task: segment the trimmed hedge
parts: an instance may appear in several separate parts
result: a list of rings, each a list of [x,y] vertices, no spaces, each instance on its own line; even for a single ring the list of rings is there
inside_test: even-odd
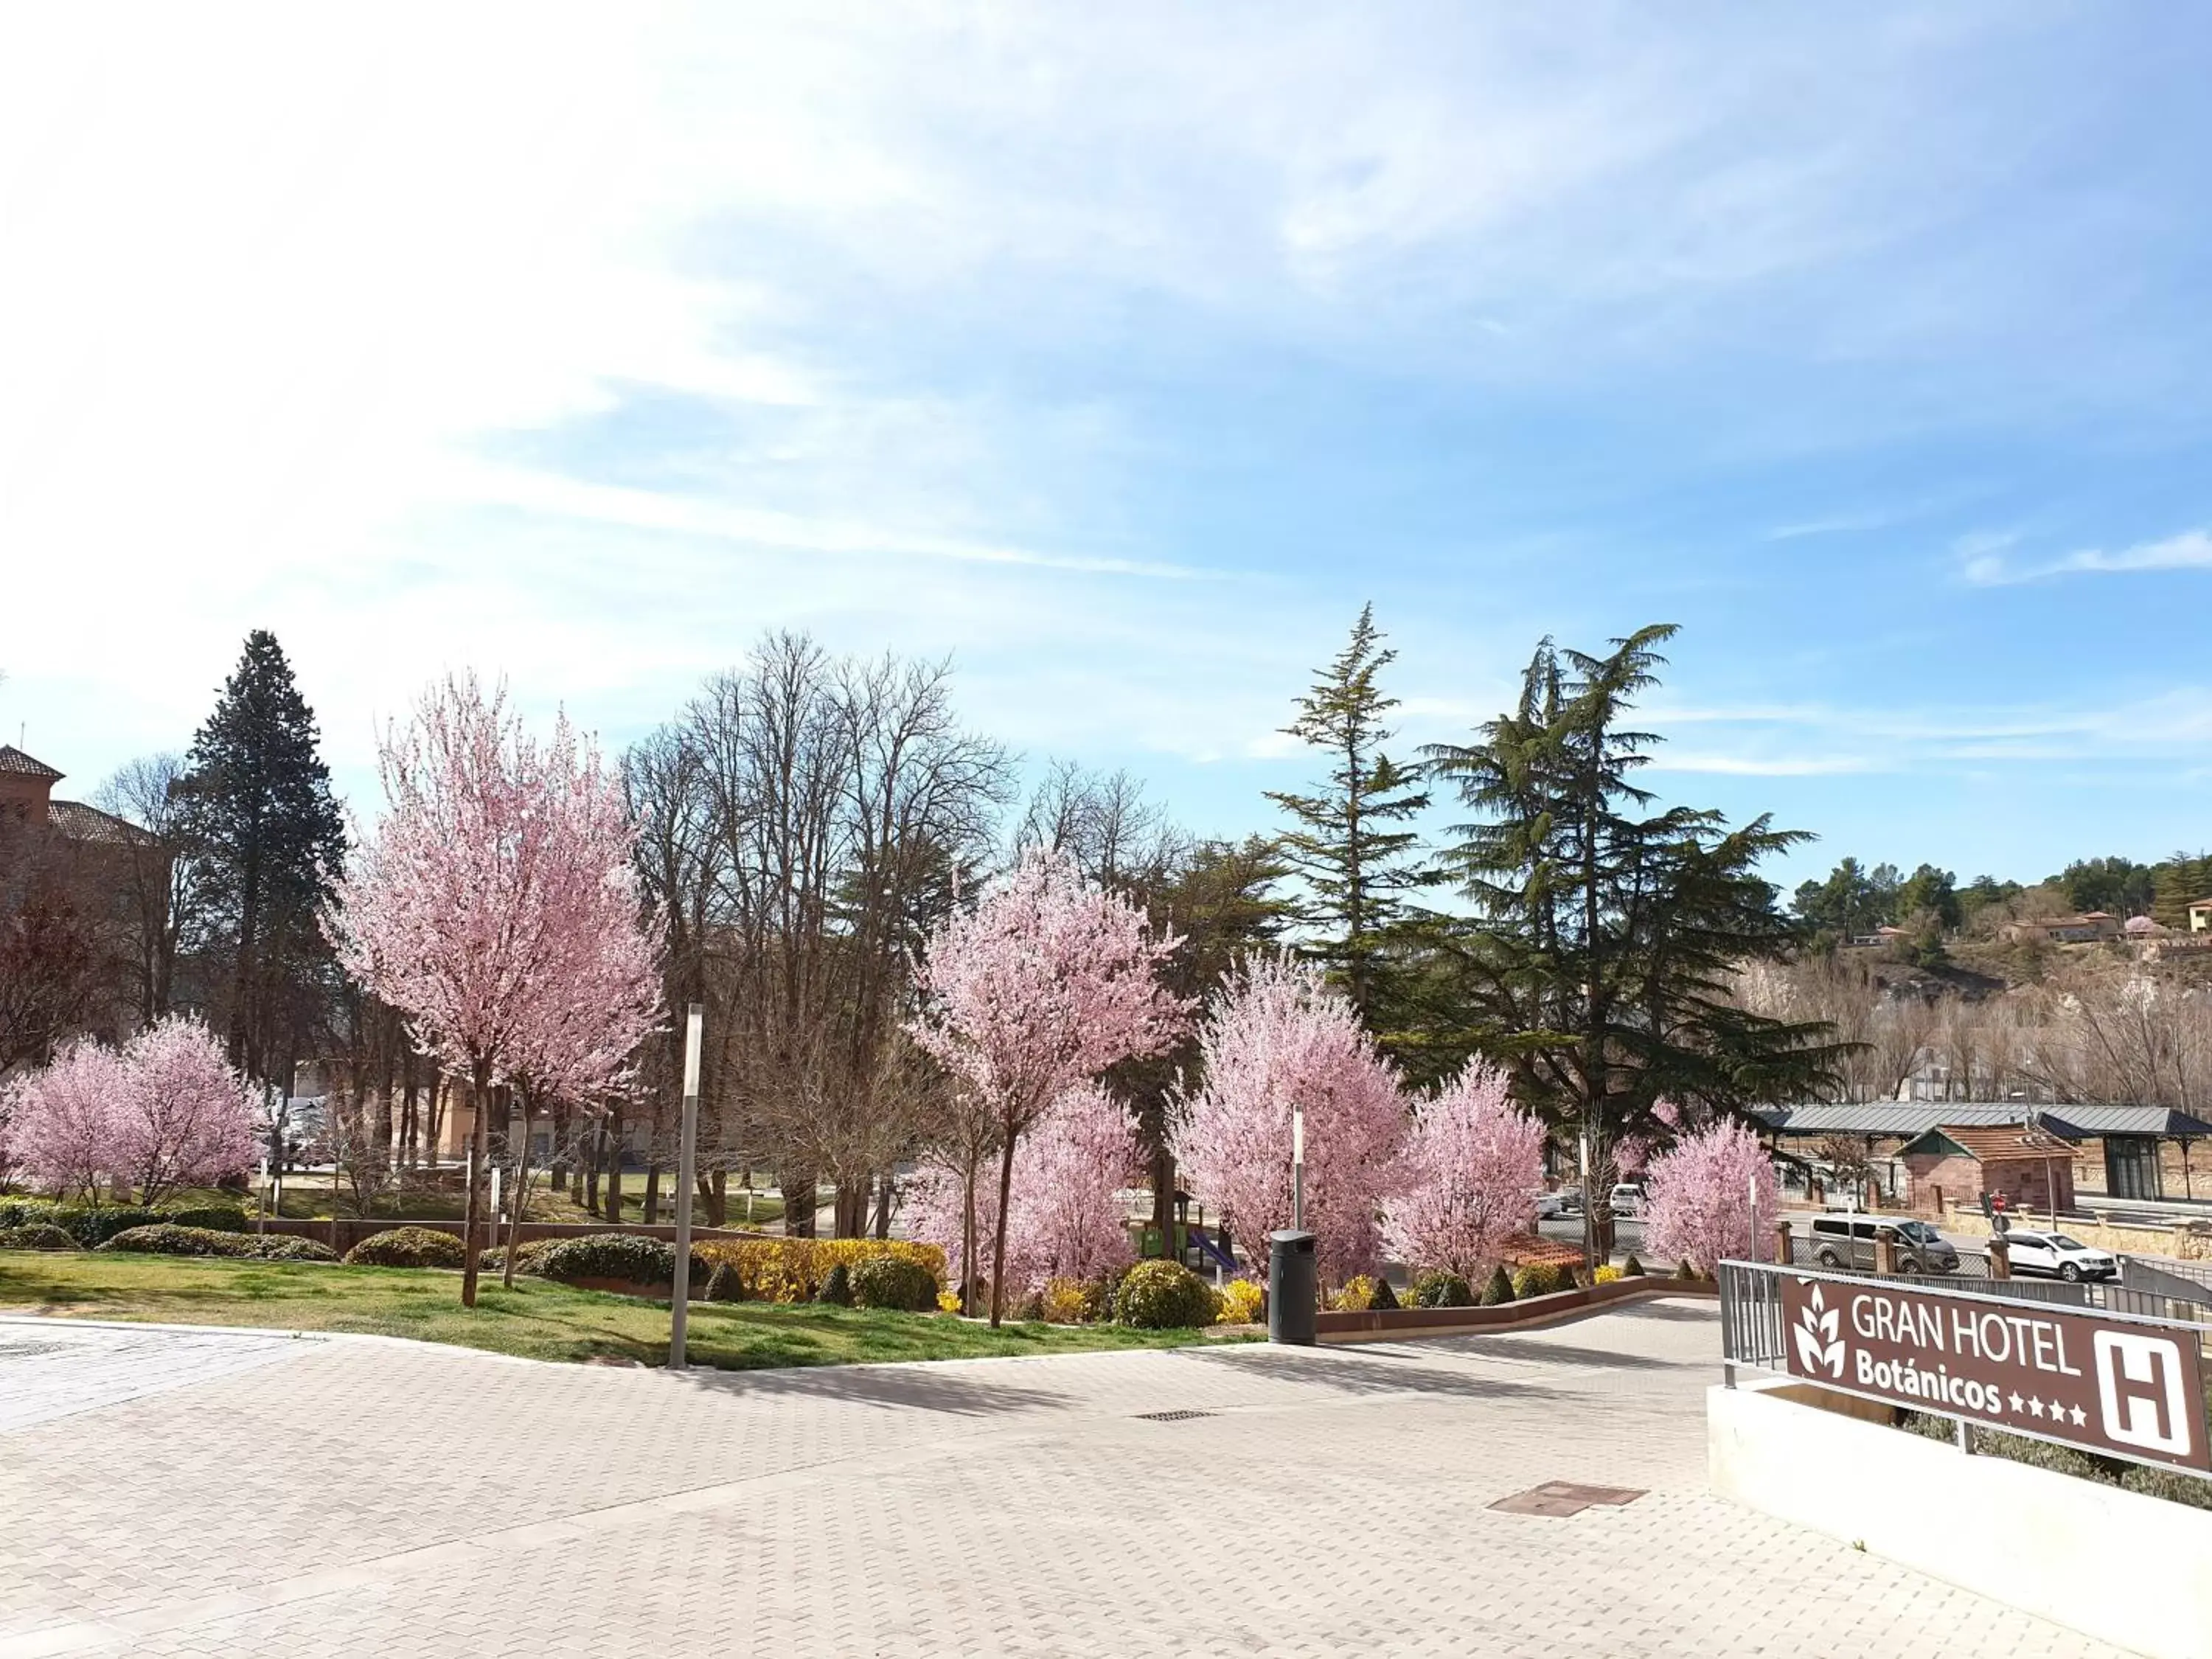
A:
[[[28,1250],[74,1250],[78,1248],[75,1239],[64,1230],[50,1223],[37,1222],[0,1227],[0,1249]]]
[[[200,1257],[240,1257],[254,1255],[254,1240],[250,1237],[222,1231],[167,1224],[151,1224],[125,1230],[104,1240],[96,1249],[100,1251]]]
[[[815,1301],[825,1304],[848,1307],[854,1305],[854,1297],[852,1283],[852,1270],[846,1263],[840,1261],[832,1265],[816,1292]]]
[[[404,1226],[373,1234],[356,1245],[343,1257],[347,1265],[419,1268],[462,1268],[465,1264],[465,1250],[461,1240],[444,1232],[418,1227]]]
[[[1576,1288],[1573,1268],[1562,1264],[1539,1263],[1524,1267],[1513,1277],[1512,1286],[1516,1299],[1523,1299],[1560,1292]]]
[[[1115,1297],[1115,1322],[1138,1328],[1156,1329],[1198,1328],[1213,1324],[1218,1309],[1211,1287],[1180,1262],[1154,1259],[1136,1263],[1121,1281]]]
[[[1495,1267],[1479,1298],[1479,1305],[1486,1307],[1507,1304],[1516,1299],[1516,1285],[1505,1266],[1501,1263]]]
[[[172,1224],[233,1232],[250,1231],[252,1224],[246,1212],[234,1206],[217,1205],[167,1207],[70,1204],[27,1197],[0,1198],[0,1230],[44,1224],[62,1228],[81,1248],[94,1249],[121,1232],[148,1225]]]
[[[929,1278],[933,1290],[928,1306],[935,1308],[934,1290],[943,1285],[946,1268],[944,1251],[934,1246],[904,1240],[775,1238],[704,1241],[695,1248],[695,1256],[714,1266],[729,1266],[739,1291],[732,1299],[791,1304],[814,1300],[834,1267],[843,1264],[856,1284],[861,1265],[880,1258],[912,1263]]]
[[[863,1260],[848,1270],[852,1304],[865,1309],[880,1309],[916,1312],[933,1312],[937,1307],[938,1279],[921,1262],[906,1257],[878,1254]]]

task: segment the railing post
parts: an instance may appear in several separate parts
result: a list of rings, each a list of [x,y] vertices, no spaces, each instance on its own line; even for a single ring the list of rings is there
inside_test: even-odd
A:
[[[2008,1280],[2012,1276],[2009,1262],[2009,1241],[2002,1235],[1992,1235],[1988,1242],[1987,1256],[1989,1277],[1993,1280]]]
[[[1789,1220],[1785,1218],[1778,1218],[1775,1225],[1775,1261],[1778,1266],[1791,1266],[1794,1261],[1793,1237]]]

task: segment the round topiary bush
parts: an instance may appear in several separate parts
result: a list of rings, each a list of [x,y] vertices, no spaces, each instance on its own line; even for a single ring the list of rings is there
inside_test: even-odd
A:
[[[258,1240],[248,1240],[252,1248],[246,1253],[261,1260],[335,1263],[340,1259],[337,1252],[326,1243],[311,1238],[283,1235],[268,1235]]]
[[[854,1304],[861,1308],[923,1312],[936,1310],[938,1283],[927,1268],[916,1261],[889,1256],[878,1256],[862,1261],[852,1269],[848,1279]]]
[[[465,1265],[465,1251],[461,1240],[447,1233],[419,1227],[404,1226],[374,1234],[353,1247],[343,1259],[349,1265],[393,1267],[459,1269]]]
[[[832,1266],[817,1290],[815,1299],[819,1304],[848,1307],[853,1305],[854,1297],[851,1272],[847,1263],[838,1262]]]
[[[1422,1308],[1449,1308],[1472,1306],[1475,1299],[1472,1288],[1464,1278],[1452,1271],[1438,1269],[1422,1273],[1413,1279],[1411,1288],[1413,1304]]]
[[[559,1240],[548,1246],[538,1261],[537,1273],[554,1279],[605,1279],[648,1287],[672,1289],[675,1254],[672,1243],[640,1234],[600,1233]],[[712,1276],[707,1262],[695,1252],[691,1261],[691,1281],[705,1285]]]
[[[152,1224],[120,1231],[95,1247],[102,1252],[137,1253],[197,1257],[252,1255],[254,1242],[251,1237],[223,1231],[167,1224]]]
[[[737,1268],[728,1261],[720,1261],[714,1264],[706,1281],[704,1300],[714,1303],[734,1303],[744,1300],[743,1280]]]
[[[36,1222],[27,1224],[0,1227],[0,1249],[28,1250],[75,1250],[77,1247],[76,1240],[64,1230],[50,1223]]]
[[[523,1243],[515,1251],[515,1270],[518,1274],[534,1274],[539,1272],[539,1263],[552,1241],[539,1240]],[[507,1254],[507,1246],[493,1246],[479,1253],[478,1261],[480,1273],[504,1275]]]
[[[163,1211],[161,1218],[176,1224],[218,1231],[243,1233],[252,1231],[252,1221],[243,1208],[228,1204],[178,1207]]]
[[[1626,1278],[1630,1278],[1644,1276],[1645,1271],[1638,1258],[1632,1252],[1626,1258],[1621,1269],[1621,1275]]]
[[[1136,1263],[1123,1278],[1115,1299],[1115,1322],[1137,1328],[1157,1329],[1200,1328],[1212,1322],[1217,1310],[1212,1293],[1200,1277],[1179,1262],[1154,1259]]]
[[[1515,1284],[1505,1266],[1501,1263],[1495,1267],[1479,1298],[1479,1304],[1486,1307],[1509,1304],[1516,1300],[1516,1294]]]

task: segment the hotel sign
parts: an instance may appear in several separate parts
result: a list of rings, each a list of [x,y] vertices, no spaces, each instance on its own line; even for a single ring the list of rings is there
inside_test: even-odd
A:
[[[2199,1336],[2190,1329],[2131,1322],[2040,1302],[1967,1297],[1861,1281],[1802,1278],[1779,1276],[1786,1370],[1797,1377],[1885,1401],[2055,1440],[2130,1459],[2212,1471]]]

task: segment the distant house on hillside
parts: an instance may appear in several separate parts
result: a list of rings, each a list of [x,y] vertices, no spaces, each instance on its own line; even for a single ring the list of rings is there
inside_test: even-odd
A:
[[[2212,896],[2188,903],[2185,908],[2189,931],[2192,933],[2212,932]]]
[[[2100,910],[2072,916],[2025,919],[2005,925],[2003,936],[2011,942],[2089,943],[2112,939],[2123,936],[2124,927],[2119,919]]]

